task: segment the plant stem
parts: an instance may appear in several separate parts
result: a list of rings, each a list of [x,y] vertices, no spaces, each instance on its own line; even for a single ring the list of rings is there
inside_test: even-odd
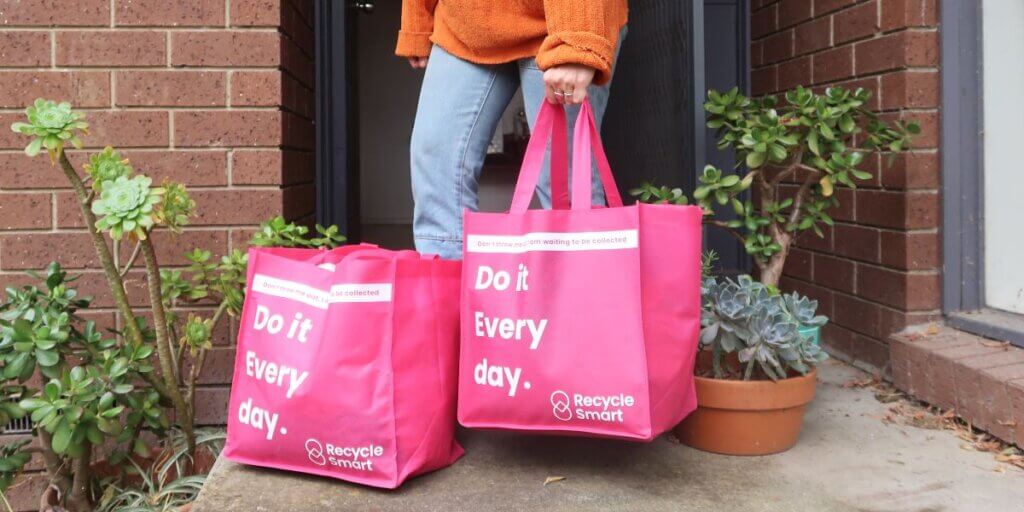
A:
[[[72,481],[68,474],[67,466],[59,455],[54,452],[52,448],[52,435],[43,428],[37,428],[37,432],[40,439],[40,443],[41,447],[40,451],[50,479],[50,485],[56,489],[59,495],[67,495],[72,485]]]
[[[91,209],[90,195],[65,153],[61,152],[59,158],[60,166],[73,189],[78,200],[87,231],[90,235],[96,252],[102,266],[117,308],[122,317],[124,324],[124,329],[131,343],[137,346],[144,342],[143,336],[135,321],[135,315],[131,307],[126,294],[122,277],[115,264],[109,247],[104,239],[102,234],[96,230],[95,226],[97,219]],[[167,389],[156,379],[146,373],[143,378],[151,385],[164,397],[169,397]]]
[[[89,497],[90,477],[90,468],[92,449],[92,444],[87,441],[84,444],[84,452],[82,456],[74,460],[73,479],[71,489],[66,501],[69,509],[73,512],[90,512],[92,508]]]
[[[191,409],[187,407],[178,384],[179,380],[178,375],[174,372],[173,359],[174,355],[171,350],[166,315],[161,295],[161,280],[158,264],[151,237],[142,241],[141,249],[145,264],[157,343],[158,357],[165,385],[169,391],[171,399],[177,412],[178,421],[186,437],[190,456],[194,454],[195,448],[195,437],[192,423],[193,417]]]
[[[141,246],[141,242],[137,242],[125,266],[120,272],[120,274],[123,278],[133,266],[140,252]]]

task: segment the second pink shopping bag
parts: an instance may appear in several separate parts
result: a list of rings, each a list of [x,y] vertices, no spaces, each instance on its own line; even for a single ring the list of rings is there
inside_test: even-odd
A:
[[[564,114],[561,108],[544,102],[527,151],[509,214],[465,212],[458,417],[463,426],[649,440],[672,427],[696,407],[692,372],[699,334],[701,213],[698,207],[667,205],[623,205],[602,148],[589,104],[583,104],[575,129],[571,209],[566,209]],[[546,141],[552,133],[552,193],[555,210],[528,210],[544,156]],[[591,207],[592,150],[609,207]]]

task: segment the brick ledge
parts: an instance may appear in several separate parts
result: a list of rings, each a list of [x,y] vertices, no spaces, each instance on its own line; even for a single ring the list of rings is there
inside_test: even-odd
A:
[[[892,379],[895,386],[921,400],[944,409],[953,409],[961,418],[1007,442],[1024,446],[1024,349],[984,338],[945,326],[927,324],[910,327],[889,337]]]

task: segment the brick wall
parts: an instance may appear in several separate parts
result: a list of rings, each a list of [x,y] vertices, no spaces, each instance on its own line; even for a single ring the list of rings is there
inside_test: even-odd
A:
[[[37,96],[67,100],[87,112],[92,134],[83,139],[92,150],[109,143],[123,149],[135,167],[160,181],[166,177],[185,182],[199,207],[192,226],[174,242],[163,234],[157,235],[162,265],[183,265],[182,252],[197,245],[221,254],[232,248],[243,248],[254,224],[279,213],[309,222],[314,212],[313,175],[313,5],[311,0],[67,0],[0,0],[0,284],[7,286],[25,283],[24,270],[42,267],[53,258],[82,276],[78,287],[97,298],[92,316],[107,326],[115,323],[112,305],[74,201],[58,169],[51,167],[45,155],[31,160],[20,151],[25,141],[7,128]],[[229,332],[223,331],[209,360],[197,398],[199,423],[223,423],[233,355]],[[139,274],[133,272],[129,286],[132,299],[141,306],[145,301]],[[32,482],[11,492],[16,501],[33,494],[37,490]],[[87,152],[69,152],[73,161],[81,163]],[[131,247],[117,247],[118,256],[124,261]],[[23,509],[38,499],[18,502]]]
[[[855,191],[841,187],[835,191],[841,205],[834,211],[835,227],[826,231],[824,239],[811,236],[800,239],[787,264],[783,286],[819,299],[822,313],[832,318],[824,333],[825,342],[835,352],[875,368],[884,368],[890,358],[885,336],[908,325],[932,320],[940,315],[939,168],[938,146],[939,120],[939,46],[937,0],[753,0],[751,17],[752,88],[755,95],[774,93],[802,85],[821,89],[829,85],[870,89],[873,93],[870,107],[890,119],[917,120],[923,128],[911,152],[897,156],[890,165],[887,155],[877,156],[864,168],[873,172],[875,177]]]

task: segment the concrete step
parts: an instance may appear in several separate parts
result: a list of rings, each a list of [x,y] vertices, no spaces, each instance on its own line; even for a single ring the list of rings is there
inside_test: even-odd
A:
[[[219,459],[192,511],[196,512],[311,511],[487,511],[604,511],[829,512],[900,510],[1016,510],[1024,500],[1024,474],[1007,466],[1005,475],[993,473],[996,463],[990,454],[964,451],[951,433],[883,424],[886,406],[873,399],[872,390],[842,386],[847,382],[865,378],[863,373],[835,361],[820,369],[821,380],[798,446],[783,455],[749,458],[720,456],[700,452],[662,438],[646,444],[575,438],[531,436],[494,432],[459,432],[467,454],[452,467],[410,480],[396,491],[377,490],[334,480],[239,465]],[[564,480],[544,485],[549,476],[565,476]]]

